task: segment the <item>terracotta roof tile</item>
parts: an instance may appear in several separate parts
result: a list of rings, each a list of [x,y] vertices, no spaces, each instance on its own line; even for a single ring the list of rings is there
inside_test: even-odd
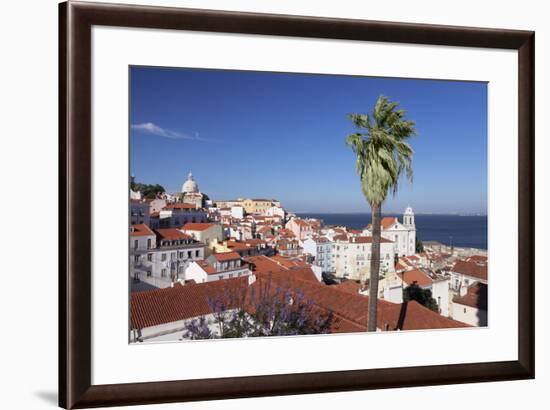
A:
[[[456,303],[472,307],[483,310],[487,311],[488,301],[488,286],[484,284],[478,282],[467,289],[467,293],[463,296],[453,296],[453,303]]]
[[[206,261],[204,260],[196,260],[195,262],[208,274],[214,274],[216,273],[216,269]]]
[[[212,256],[219,262],[234,260],[238,260],[241,258],[239,254],[235,252],[226,252],[224,253],[214,253]]]
[[[416,270],[405,271],[399,275],[402,279],[407,285],[411,285],[416,282],[418,286],[422,286],[429,285],[433,283],[433,281],[428,275],[421,271],[416,269]]]
[[[394,224],[398,222],[397,218],[395,217],[383,217],[381,221],[381,226],[384,230],[389,228]]]
[[[130,235],[131,236],[146,236],[155,235],[155,233],[150,229],[148,225],[144,224],[135,224],[131,226]]]
[[[203,231],[215,226],[217,224],[211,223],[187,223],[181,227],[182,230],[199,231]]]
[[[175,228],[163,228],[159,229],[156,229],[155,232],[156,232],[158,237],[162,240],[181,240],[192,239],[190,236],[185,234],[179,230]]]
[[[352,280],[348,280],[340,283],[341,284],[333,285],[339,290],[352,294],[359,294],[359,290],[361,287],[360,283],[358,283]]]
[[[248,278],[236,278],[185,286],[177,285],[173,288],[144,292],[136,292],[131,295],[131,318],[132,328],[143,328],[190,318],[210,313],[208,302],[209,298],[224,297],[230,292],[246,292]],[[334,320],[331,329],[331,333],[352,332],[361,332],[366,331],[368,312],[368,297],[339,290],[336,286],[327,286],[317,281],[309,268],[305,268],[266,274],[259,274],[255,283],[251,286],[259,290],[271,281],[278,288],[282,288],[301,293],[320,312],[333,312]],[[378,300],[378,320],[377,327],[384,330],[409,330],[470,327],[465,324],[442,316],[413,301],[400,304],[395,304],[382,300]],[[227,306],[231,306],[230,299]]]
[[[173,288],[169,288],[140,292],[131,293],[131,328],[138,329],[173,322],[203,315],[210,314],[209,298],[223,297],[224,292],[246,288],[248,279],[244,277],[197,284],[176,284]]]
[[[453,272],[459,273],[486,281],[488,278],[488,272],[487,265],[481,265],[474,262],[463,261],[459,260],[461,261],[457,261],[452,269]]]

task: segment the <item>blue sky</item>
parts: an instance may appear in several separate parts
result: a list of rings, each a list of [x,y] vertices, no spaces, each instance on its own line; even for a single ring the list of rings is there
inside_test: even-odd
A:
[[[389,196],[382,209],[387,212],[400,212],[409,204],[418,212],[487,212],[487,83],[256,72],[142,67],[131,67],[130,137],[131,169],[138,182],[162,184],[168,191],[179,191],[189,171],[193,172],[201,190],[215,200],[242,197],[266,197],[279,199],[288,210],[299,212],[363,212],[368,210],[355,169],[354,153],[345,144],[345,137],[355,131],[346,114],[370,112],[378,96],[382,94],[399,103],[416,124],[418,135],[409,140],[414,152],[414,179],[412,184],[403,179],[396,197]]]

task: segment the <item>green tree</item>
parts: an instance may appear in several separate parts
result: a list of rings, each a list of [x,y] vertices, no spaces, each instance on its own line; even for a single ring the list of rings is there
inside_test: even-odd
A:
[[[131,182],[131,186],[130,186],[133,191],[140,191],[145,198],[152,199],[156,197],[160,193],[164,193],[165,191],[164,186],[157,184],[150,184],[136,183],[132,176]]]
[[[412,181],[412,162],[413,150],[407,142],[408,138],[416,134],[415,123],[405,119],[405,110],[397,109],[398,103],[389,101],[387,97],[380,95],[371,114],[349,114],[350,119],[359,131],[347,136],[346,141],[347,145],[351,147],[356,155],[356,170],[360,179],[362,192],[371,208],[372,216],[372,255],[370,265],[370,277],[367,331],[376,331],[378,285],[380,265],[381,215],[381,206],[390,191],[395,195],[400,177],[404,173]]]
[[[432,296],[431,290],[427,289],[422,289],[415,281],[411,285],[404,289],[403,294],[403,300],[406,301],[414,300],[432,310],[439,313],[439,307],[436,300]]]
[[[420,253],[424,252],[424,247],[422,241],[417,237],[416,236],[415,243],[415,251],[416,253]]]

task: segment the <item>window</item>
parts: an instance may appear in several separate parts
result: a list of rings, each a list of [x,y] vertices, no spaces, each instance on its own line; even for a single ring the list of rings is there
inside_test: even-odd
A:
[[[136,264],[140,262],[139,261],[140,257],[137,255],[134,256],[134,261]]]
[[[148,253],[147,256],[147,261],[151,262],[152,260],[152,253]]]
[[[192,252],[190,251],[188,251],[188,259],[191,259],[192,257]]]
[[[151,271],[147,271],[147,277],[151,277],[152,276],[152,272]]]
[[[162,253],[161,256],[161,261],[166,261],[167,257],[165,253]]]
[[[184,253],[185,252],[181,251],[179,253],[179,258],[182,259],[184,258]]]
[[[137,249],[138,247],[138,240],[135,240],[134,243],[134,249]]]
[[[233,277],[233,274],[229,274],[228,277],[231,278]]]
[[[147,238],[147,249],[150,249],[152,244],[150,237],[148,240]]]
[[[218,278],[220,280],[224,279],[223,278],[223,275],[219,275]]]
[[[200,251],[198,250],[195,251],[195,256],[198,257],[200,256]]]
[[[177,254],[176,252],[172,252],[171,255],[171,260],[175,260],[176,258],[176,254]]]
[[[161,270],[161,277],[166,277],[166,269],[164,268],[162,269]]]
[[[465,315],[466,313],[466,308],[463,309],[464,313]]]

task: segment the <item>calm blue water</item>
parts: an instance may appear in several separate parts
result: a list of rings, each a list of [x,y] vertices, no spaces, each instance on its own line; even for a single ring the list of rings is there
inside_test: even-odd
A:
[[[438,241],[444,244],[459,247],[470,247],[482,249],[487,249],[487,216],[431,215],[415,215],[415,220],[417,231],[417,236],[420,240],[429,241]],[[330,214],[316,213],[300,213],[299,216],[322,219],[326,225],[343,225],[352,229],[360,229],[371,223],[371,217],[370,213],[334,213]],[[402,215],[383,215],[386,216],[396,216],[402,222]]]

